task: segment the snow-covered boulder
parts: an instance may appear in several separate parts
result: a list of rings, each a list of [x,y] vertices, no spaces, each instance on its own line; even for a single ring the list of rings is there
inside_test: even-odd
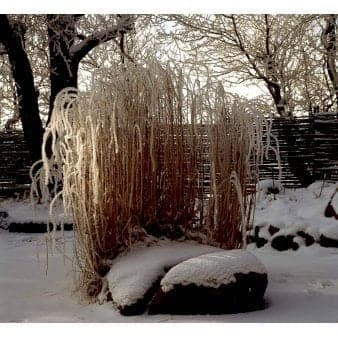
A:
[[[142,244],[137,245],[132,251],[116,259],[113,263],[112,267],[107,276],[108,286],[110,294],[114,304],[123,315],[135,315],[143,313],[147,308],[148,304],[159,286],[161,279],[170,268],[179,263],[187,259],[204,254],[224,250],[211,246],[198,244],[194,242],[181,242],[166,240],[157,240],[149,246]]]
[[[324,247],[334,247],[338,248],[338,239],[334,239],[326,236],[322,234],[320,237],[320,239],[319,244]]]
[[[321,246],[326,247],[337,247],[338,249],[338,223],[336,224],[331,226],[324,229],[323,229],[319,242]]]
[[[263,298],[267,285],[267,271],[263,264],[251,253],[247,251],[236,249],[211,253],[192,258],[181,263],[173,267],[164,277],[157,292],[150,305],[149,314],[167,313],[176,314],[206,314],[233,313],[249,311],[261,308],[265,305]]]
[[[297,232],[297,235],[303,239],[303,244],[304,242],[305,246],[309,246],[315,243],[315,238],[311,235],[302,230]]]
[[[277,227],[272,225],[266,224],[261,224],[256,226],[250,231],[250,232],[248,236],[248,242],[251,243],[255,243],[256,247],[258,248],[262,247],[266,244],[271,241],[271,237],[275,234],[281,230]]]
[[[279,180],[265,179],[267,180],[262,180],[257,183],[257,185],[256,190],[265,194],[277,194],[281,192],[284,188],[280,181]]]

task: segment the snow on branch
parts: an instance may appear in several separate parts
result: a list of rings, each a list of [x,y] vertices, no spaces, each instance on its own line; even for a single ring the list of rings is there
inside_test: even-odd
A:
[[[73,59],[79,61],[83,58],[94,48],[100,44],[116,38],[119,34],[124,33],[133,29],[134,25],[134,19],[132,15],[118,15],[118,19],[116,24],[109,29],[99,31],[92,34],[86,37],[79,43],[71,47],[70,52]]]

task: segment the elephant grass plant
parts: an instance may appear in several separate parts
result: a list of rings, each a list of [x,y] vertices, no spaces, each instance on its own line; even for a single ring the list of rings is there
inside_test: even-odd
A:
[[[146,67],[132,65],[126,68],[116,67],[113,81],[106,81],[100,74],[96,76],[91,92],[84,93],[69,87],[58,94],[52,117],[44,135],[42,166],[32,178],[32,196],[38,195],[51,203],[51,217],[53,213],[52,207],[56,200],[62,199],[65,211],[73,217],[75,238],[74,242],[78,286],[89,295],[98,294],[92,289],[99,288],[113,258],[132,247],[133,242],[144,239],[147,232],[169,235],[178,228],[187,239],[197,239],[201,242],[227,248],[246,246],[246,232],[252,221],[255,194],[247,194],[247,187],[257,179],[257,169],[265,148],[262,142],[265,120],[261,115],[229,101],[221,85],[192,86],[181,72],[150,61]]]

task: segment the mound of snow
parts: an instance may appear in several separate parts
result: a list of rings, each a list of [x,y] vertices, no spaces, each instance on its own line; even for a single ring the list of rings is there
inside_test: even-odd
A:
[[[173,267],[165,276],[161,282],[161,287],[164,292],[170,291],[176,284],[185,285],[194,284],[198,286],[203,286],[216,288],[222,285],[237,281],[236,280],[235,274],[239,273],[246,274],[253,272],[261,274],[267,274],[266,269],[262,263],[251,253],[245,250],[236,249],[234,250],[230,250],[210,253],[189,259]]]

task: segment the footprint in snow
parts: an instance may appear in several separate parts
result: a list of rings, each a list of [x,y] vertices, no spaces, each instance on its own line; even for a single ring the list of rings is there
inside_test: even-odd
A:
[[[44,295],[49,296],[53,296],[57,294],[56,292],[50,291],[46,291],[45,290]]]
[[[330,280],[316,280],[318,281],[313,281],[309,283],[309,286],[313,289],[324,289],[336,285]]]
[[[338,280],[318,280],[316,281],[312,281],[308,283],[308,288],[307,286],[306,291],[310,294],[332,294],[337,295],[338,293]]]

